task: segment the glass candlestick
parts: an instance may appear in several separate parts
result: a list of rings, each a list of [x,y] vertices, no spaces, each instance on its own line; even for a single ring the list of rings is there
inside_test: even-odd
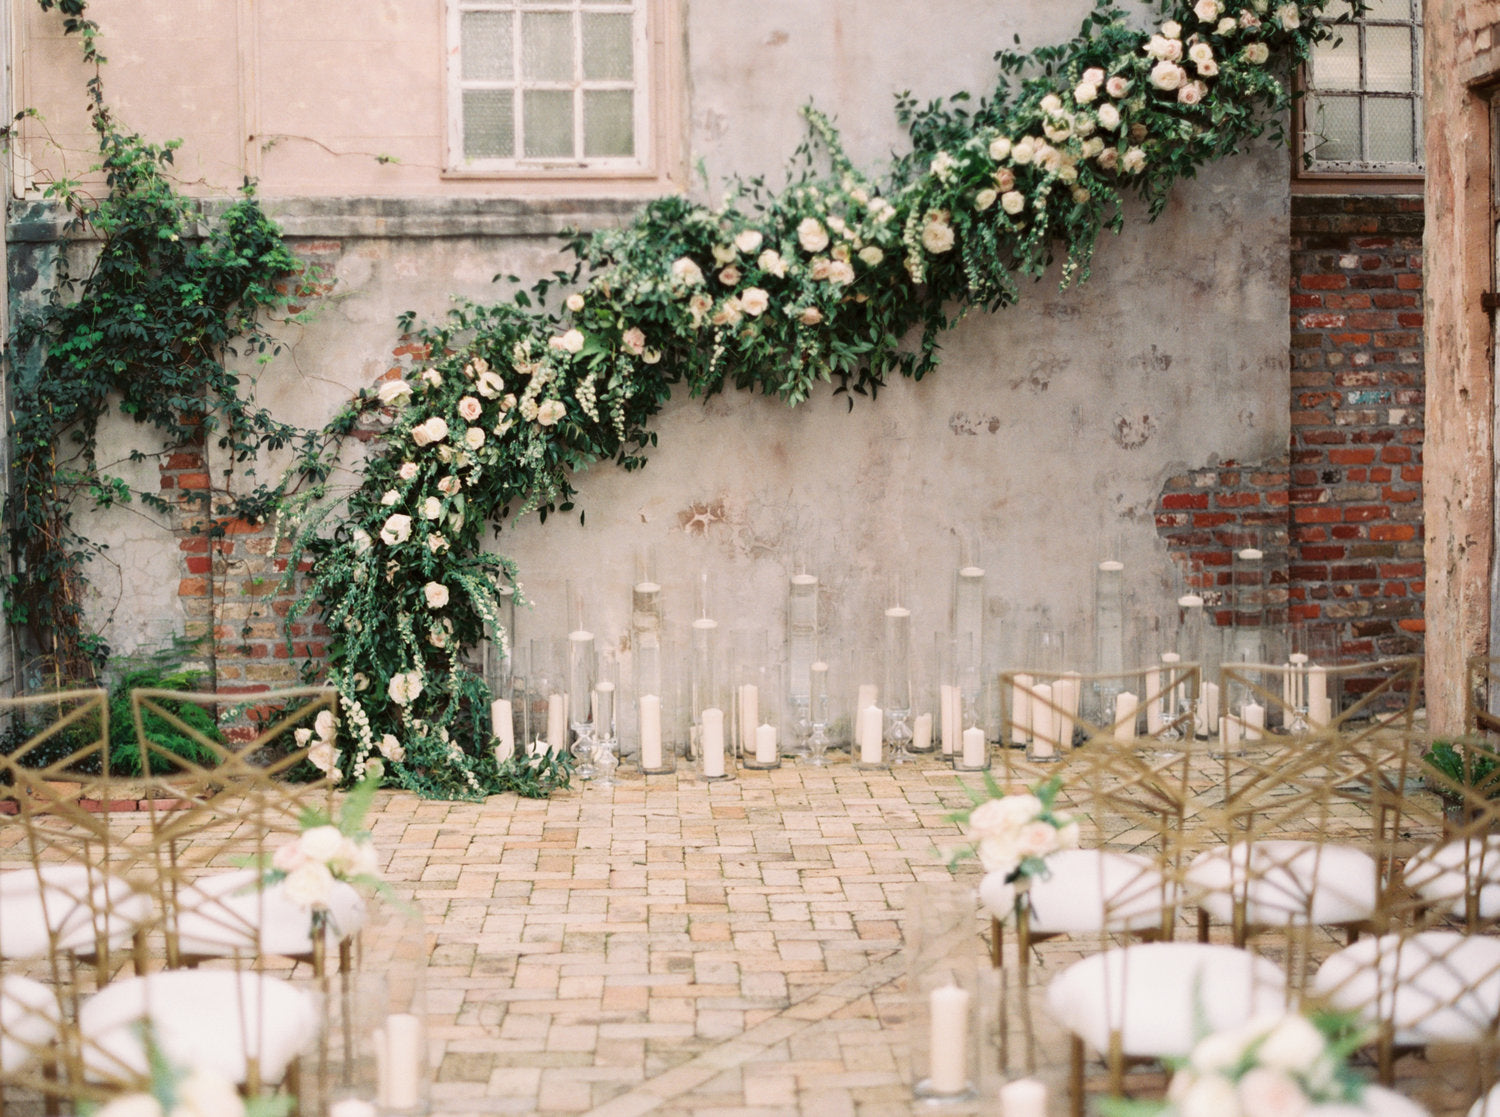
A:
[[[614,775],[619,763],[617,754],[618,744],[616,719],[618,708],[618,662],[612,650],[604,650],[599,653],[593,695],[592,726],[594,739],[593,758],[595,770],[594,783],[595,787],[613,787],[616,783]]]
[[[594,633],[588,626],[588,619],[581,588],[570,582],[567,589],[568,623],[568,706],[570,727],[574,735],[573,752],[578,761],[574,772],[584,781],[594,776],[593,755],[595,741],[593,731],[593,701],[596,678],[597,652]]]
[[[811,666],[815,660],[818,634],[818,578],[811,573],[799,572],[789,578],[786,619],[786,661],[788,665],[787,698],[791,722],[789,739],[783,742],[783,751],[796,755],[806,754],[809,749],[808,741],[811,731],[810,703],[811,697]]]
[[[1093,683],[1091,708],[1099,724],[1108,724],[1112,719],[1116,696],[1121,692],[1124,669],[1124,592],[1123,587],[1124,563],[1112,558],[1099,563],[1096,570],[1094,604],[1095,674],[1100,677]]]
[[[912,619],[910,609],[902,605],[893,605],[885,609],[882,648],[883,679],[880,693],[884,703],[884,737],[892,749],[892,763],[910,762],[914,757],[910,750],[912,739],[911,716],[911,664],[910,660]]]
[[[826,753],[830,743],[831,702],[829,680],[830,665],[819,657],[809,665],[808,720],[809,726],[807,763],[813,766],[825,766],[828,762]]]

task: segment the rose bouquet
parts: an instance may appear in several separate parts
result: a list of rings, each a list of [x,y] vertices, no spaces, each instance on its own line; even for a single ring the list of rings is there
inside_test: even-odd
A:
[[[979,860],[986,874],[980,886],[980,895],[987,908],[995,913],[1013,911],[1028,878],[1048,875],[1047,856],[1059,850],[1076,848],[1079,840],[1079,825],[1068,815],[1054,811],[1053,804],[1063,782],[1055,777],[1023,793],[1006,795],[989,775],[985,775],[987,796],[966,788],[975,804],[972,808],[949,817],[960,824],[973,850],[960,852],[955,861],[972,852]]]
[[[261,880],[263,885],[282,884],[287,899],[311,911],[314,933],[322,929],[331,919],[330,901],[336,883],[364,884],[380,892],[387,887],[380,877],[376,854],[370,834],[362,827],[383,774],[378,761],[372,761],[366,777],[349,792],[336,819],[316,809],[305,811],[300,820],[301,829],[297,837],[277,848]]]
[[[1107,1117],[1309,1117],[1356,1113],[1365,1084],[1347,1065],[1348,1055],[1369,1038],[1350,1015],[1315,1014],[1310,1017],[1292,1013],[1276,1017],[1258,1017],[1235,1029],[1210,1034],[1199,1040],[1186,1060],[1177,1065],[1164,1101],[1107,1100],[1100,1109]]]

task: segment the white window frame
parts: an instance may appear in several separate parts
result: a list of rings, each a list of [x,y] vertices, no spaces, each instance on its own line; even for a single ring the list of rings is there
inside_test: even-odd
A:
[[[1422,71],[1423,11],[1422,0],[1413,0],[1412,16],[1404,19],[1378,19],[1362,16],[1356,22],[1336,28],[1336,34],[1355,40],[1360,72],[1360,89],[1329,89],[1330,95],[1343,95],[1357,104],[1360,135],[1358,139],[1361,150],[1365,150],[1369,139],[1366,109],[1372,101],[1397,101],[1407,103],[1412,114],[1414,143],[1419,160],[1414,162],[1358,159],[1321,159],[1316,155],[1321,138],[1315,122],[1313,99],[1318,92],[1314,59],[1309,59],[1303,71],[1305,91],[1301,106],[1302,127],[1300,138],[1301,151],[1309,156],[1301,169],[1310,175],[1378,175],[1419,177],[1424,174],[1423,123],[1425,94]],[[1411,29],[1413,88],[1411,92],[1364,90],[1367,61],[1366,27],[1406,27]]]
[[[657,174],[651,125],[657,76],[653,73],[650,27],[652,0],[629,0],[629,5],[596,3],[591,0],[446,0],[447,111],[446,173],[462,175],[537,177],[651,177]],[[520,13],[569,13],[574,17],[574,74],[572,82],[524,81],[521,76]],[[630,89],[633,93],[634,155],[627,157],[590,157],[582,155],[583,129],[581,89]],[[522,89],[565,90],[574,93],[574,157],[527,158],[520,154],[524,149]],[[516,155],[508,158],[468,158],[464,151],[463,92],[468,89],[510,89],[516,93],[512,101]],[[512,12],[515,22],[512,35],[513,78],[506,81],[464,79],[462,72],[462,18],[467,12]],[[587,12],[614,14],[628,13],[633,17],[632,44],[632,79],[628,81],[583,81],[581,18]]]

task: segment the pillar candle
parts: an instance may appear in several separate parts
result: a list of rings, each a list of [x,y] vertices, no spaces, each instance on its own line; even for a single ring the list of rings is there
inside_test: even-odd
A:
[[[1012,707],[1013,739],[1016,743],[1025,744],[1030,742],[1032,721],[1031,688],[1035,680],[1030,674],[1020,673],[1013,676],[1012,699]]]
[[[999,1092],[1001,1117],[1047,1117],[1047,1090],[1044,1083],[1035,1079],[1019,1079],[1003,1084]]]
[[[916,716],[913,723],[913,733],[912,750],[918,752],[926,752],[931,748],[932,740],[932,727],[933,719],[931,713],[923,713]]]
[[[1071,748],[1081,689],[1080,680],[1076,675],[1066,674],[1053,682],[1053,703],[1057,710],[1056,717],[1057,739],[1060,748],[1065,749]]]
[[[1292,653],[1289,657],[1289,668],[1284,679],[1284,701],[1286,706],[1294,710],[1306,709],[1307,703],[1307,666],[1309,658],[1306,653]]]
[[[513,757],[515,750],[512,704],[509,699],[500,698],[492,701],[491,712],[492,734],[496,739],[495,758],[497,763],[504,763]]]
[[[662,768],[661,711],[660,697],[654,694],[641,695],[639,702],[639,718],[641,749],[641,764],[644,769],[653,770]]]
[[[746,752],[758,747],[757,729],[760,724],[758,702],[759,694],[757,684],[744,684],[738,688],[739,698],[739,739],[741,752]]]
[[[755,755],[757,763],[768,765],[775,763],[778,758],[778,751],[777,728],[768,724],[761,724],[755,730]]]
[[[858,742],[861,762],[867,764],[880,764],[882,760],[883,728],[883,710],[871,704],[862,709],[862,731]]]
[[[702,710],[702,733],[703,771],[706,778],[723,777],[725,772],[724,714],[720,708],[708,707]]]
[[[1222,748],[1230,748],[1240,744],[1241,726],[1239,719],[1232,715],[1224,715],[1219,718],[1219,735]]]
[[[1165,690],[1160,704],[1162,709],[1164,722],[1174,721],[1182,710],[1186,701],[1186,687],[1179,667],[1181,660],[1180,654],[1175,652],[1162,652],[1161,685]]]
[[[560,693],[551,693],[547,700],[547,718],[546,739],[549,750],[555,754],[562,752],[567,746],[567,722],[564,696]]]
[[[383,1072],[379,1077],[385,1088],[380,1100],[382,1108],[397,1110],[415,1109],[421,1102],[421,1083],[425,1061],[423,1026],[421,1020],[415,1015],[400,1013],[388,1016],[385,1020],[383,1049],[377,1049],[377,1060],[384,1056]]]
[[[1332,725],[1333,717],[1331,700],[1326,696],[1319,697],[1310,695],[1308,702],[1308,721],[1323,728]]]
[[[1307,690],[1309,706],[1316,699],[1325,701],[1329,699],[1328,690],[1327,669],[1316,665],[1312,665],[1308,667],[1307,678]]]
[[[360,1098],[343,1098],[332,1103],[328,1109],[328,1117],[378,1117],[378,1110],[369,1102]]]
[[[1114,718],[1114,730],[1119,739],[1128,740],[1136,738],[1136,715],[1139,704],[1139,696],[1127,691],[1116,695]]]
[[[978,769],[984,766],[986,759],[986,746],[984,732],[982,728],[975,726],[964,730],[962,737],[962,760],[964,767],[972,769]]]
[[[1218,684],[1210,682],[1202,683],[1197,722],[1197,730],[1204,738],[1208,737],[1217,726],[1219,717],[1219,698],[1220,690]]]
[[[1265,709],[1262,705],[1252,702],[1243,705],[1241,712],[1241,718],[1244,728],[1244,739],[1249,740],[1259,740],[1263,738],[1263,731],[1265,723]]]
[[[1032,755],[1038,758],[1050,758],[1056,754],[1056,745],[1058,738],[1054,685],[1041,683],[1031,687],[1031,695],[1033,740]]]
[[[1146,720],[1148,735],[1153,736],[1159,735],[1163,728],[1162,703],[1162,672],[1155,668],[1147,670],[1145,677]]]
[[[929,1048],[930,1058],[929,1083],[934,1094],[951,1095],[964,1092],[969,1083],[968,1054],[970,993],[955,985],[948,985],[934,989],[929,996],[930,1026]]]
[[[940,714],[941,746],[944,757],[951,757],[957,749],[959,739],[961,706],[957,700],[958,687],[943,683],[940,687]]]

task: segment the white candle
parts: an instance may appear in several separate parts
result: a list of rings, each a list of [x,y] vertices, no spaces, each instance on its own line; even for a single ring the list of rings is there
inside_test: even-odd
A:
[[[876,706],[878,689],[872,682],[859,685],[856,703],[856,709],[862,711],[869,707]]]
[[[1226,748],[1230,748],[1239,745],[1241,733],[1241,725],[1239,719],[1232,715],[1220,716],[1219,723],[1219,733],[1221,745]]]
[[[416,1109],[421,1100],[421,1081],[425,1059],[423,1027],[420,1019],[414,1015],[402,1013],[388,1016],[385,1022],[383,1051],[377,1048],[377,1058],[384,1054],[383,1080],[385,1091],[380,1101],[382,1108],[398,1110]]]
[[[883,727],[883,709],[870,704],[862,709],[862,726],[859,740],[860,758],[862,763],[876,765],[882,763]]]
[[[1076,674],[1068,673],[1053,682],[1053,702],[1057,710],[1057,736],[1059,746],[1064,749],[1071,748],[1075,724],[1081,693],[1081,679]]]
[[[1327,696],[1320,697],[1310,696],[1308,704],[1308,719],[1311,723],[1324,727],[1330,726],[1333,721],[1333,715],[1331,701]]]
[[[497,763],[504,763],[513,757],[515,750],[512,704],[509,699],[500,698],[493,700],[491,709],[492,735],[496,738],[495,757]]]
[[[1056,754],[1057,730],[1057,718],[1054,703],[1055,694],[1053,685],[1042,683],[1031,688],[1033,733],[1032,755],[1037,758],[1050,758]]]
[[[755,754],[757,763],[767,765],[774,764],[778,758],[778,743],[776,727],[766,724],[761,724],[755,730]]]
[[[1139,705],[1139,697],[1129,691],[1116,695],[1114,718],[1114,731],[1121,740],[1128,740],[1136,738],[1136,716]]]
[[[1219,719],[1220,688],[1218,684],[1206,681],[1202,686],[1199,719],[1201,733],[1205,737],[1209,736]]]
[[[970,993],[954,984],[934,989],[929,996],[930,1026],[929,1048],[930,1062],[929,1083],[933,1093],[940,1095],[961,1094],[969,1085],[968,1040]]]
[[[1002,1085],[999,1092],[1001,1117],[1047,1117],[1047,1090],[1044,1083],[1035,1079],[1018,1079]]]
[[[703,766],[704,776],[712,778],[725,776],[724,715],[721,709],[714,707],[708,707],[702,710],[702,734]]]
[[[1263,553],[1260,549],[1254,548],[1244,548],[1239,552],[1239,556],[1242,560],[1249,561],[1260,561],[1263,557]]]
[[[974,726],[963,731],[962,760],[965,767],[971,769],[978,769],[984,766],[986,758],[986,745],[984,732],[982,728]]]
[[[378,1117],[378,1110],[369,1102],[360,1098],[343,1098],[332,1103],[328,1110],[328,1117]]]
[[[1308,668],[1307,677],[1307,683],[1308,701],[1310,706],[1316,700],[1326,701],[1329,699],[1328,688],[1327,669],[1321,666],[1313,665]]]
[[[641,750],[641,764],[643,769],[658,770],[662,767],[661,704],[659,696],[652,694],[641,695],[638,703]]]
[[[744,684],[738,688],[739,698],[739,737],[741,752],[747,752],[752,748],[758,748],[757,735],[757,728],[759,724],[758,696],[758,686],[754,684]]]
[[[546,739],[549,750],[555,754],[562,752],[566,747],[567,739],[567,722],[564,696],[560,693],[553,693],[548,696],[547,705],[547,718]]]
[[[1265,707],[1252,701],[1242,707],[1241,718],[1245,731],[1244,735],[1246,740],[1259,740],[1263,738],[1263,731],[1265,723]]]
[[[923,713],[916,716],[913,723],[913,735],[912,750],[918,752],[926,752],[931,748],[933,719],[931,713]]]
[[[385,1029],[377,1026],[372,1033],[372,1044],[375,1060],[376,1082],[376,1095],[378,1103],[385,1105],[389,1096],[389,1057]]]
[[[1162,689],[1162,672],[1155,668],[1147,670],[1145,678],[1145,692],[1147,705],[1146,716],[1148,735],[1155,736],[1161,733],[1163,725],[1161,689]]]
[[[1012,727],[1013,739],[1017,744],[1030,743],[1032,722],[1031,689],[1034,679],[1030,674],[1020,673],[1013,676],[1012,701]]]
[[[958,747],[961,719],[961,705],[958,700],[958,688],[950,684],[941,684],[940,689],[940,712],[941,746],[944,757],[951,757]]]

